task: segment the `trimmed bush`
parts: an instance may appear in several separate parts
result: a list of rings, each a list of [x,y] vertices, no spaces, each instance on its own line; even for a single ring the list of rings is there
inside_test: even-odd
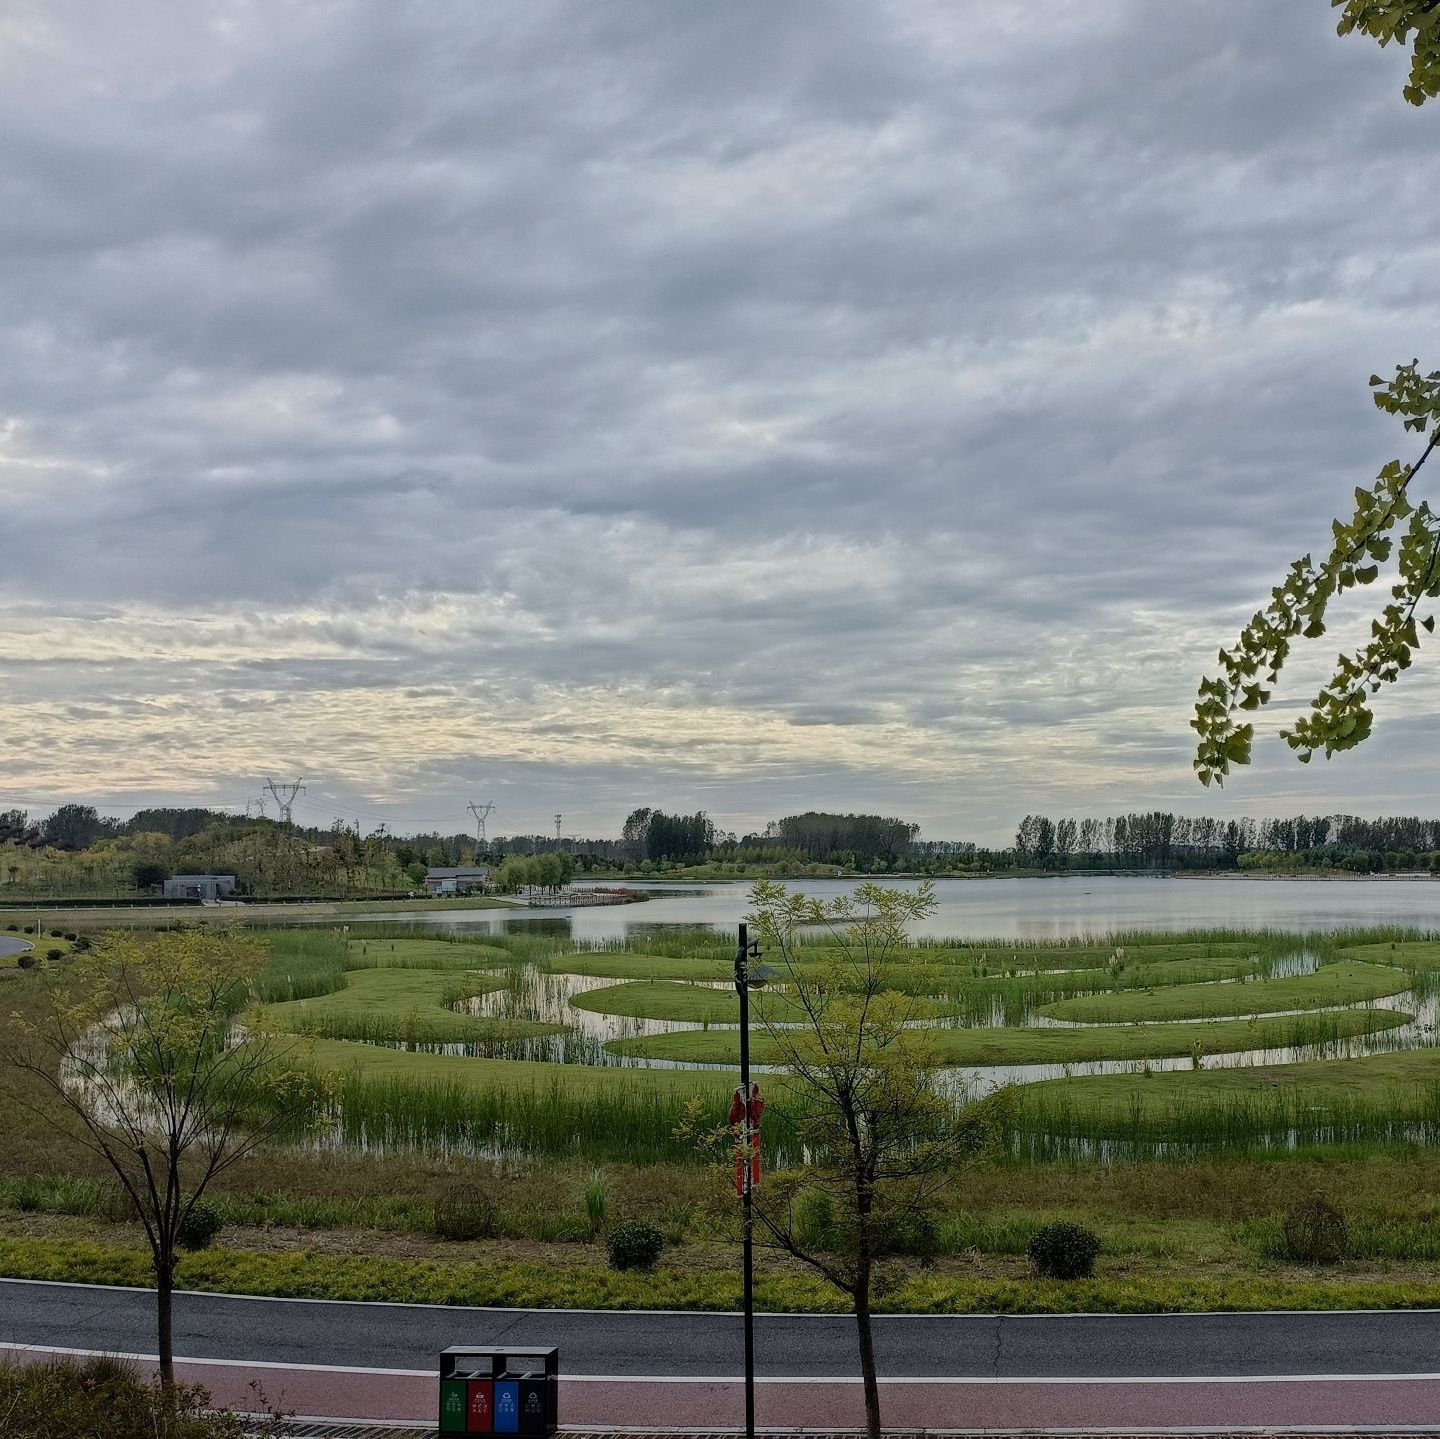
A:
[[[37,962],[33,951],[25,951],[17,956],[17,966],[21,969],[28,970],[34,968]]]
[[[441,1193],[435,1200],[433,1222],[434,1232],[441,1237],[453,1240],[473,1240],[493,1237],[496,1229],[496,1210],[493,1198],[482,1186],[472,1183],[455,1185]]]
[[[47,961],[54,962],[64,958],[64,951],[58,948],[51,948],[46,951],[46,956]]]
[[[1044,1226],[1030,1239],[1026,1252],[1041,1277],[1065,1280],[1090,1277],[1101,1247],[1098,1238],[1089,1230],[1068,1221],[1063,1221]]]
[[[664,1247],[663,1235],[652,1225],[636,1221],[628,1221],[617,1226],[611,1231],[608,1241],[608,1254],[611,1267],[618,1270],[637,1269],[647,1270],[653,1267]]]
[[[223,1221],[218,1209],[200,1200],[194,1204],[182,1221],[176,1237],[181,1248],[191,1251],[203,1250],[208,1247],[223,1226]]]
[[[1334,1264],[1344,1258],[1348,1250],[1348,1227],[1342,1212],[1319,1195],[1312,1195],[1287,1211],[1283,1219],[1281,1251],[1282,1257],[1295,1262],[1310,1264]]]

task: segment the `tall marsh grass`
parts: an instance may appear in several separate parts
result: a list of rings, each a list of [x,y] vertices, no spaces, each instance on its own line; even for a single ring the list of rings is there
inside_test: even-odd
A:
[[[1082,1158],[1135,1161],[1185,1159],[1224,1154],[1253,1156],[1335,1146],[1361,1149],[1403,1143],[1435,1144],[1440,1138],[1440,1084],[1391,1089],[1380,1095],[1321,1095],[1299,1086],[1268,1092],[1239,1092],[1164,1104],[1147,1103],[1144,1094],[1133,1094],[1128,1103],[1104,1108],[1075,1105],[1062,1088],[1038,1087],[1019,1091],[1011,1151],[1020,1160],[1033,1163]]]
[[[617,1090],[575,1091],[558,1087],[481,1090],[451,1081],[404,1081],[351,1074],[341,1077],[334,1093],[334,1142],[362,1150],[422,1149],[440,1153],[545,1158],[582,1158],[593,1163],[702,1162],[692,1141],[675,1134],[686,1114],[687,1096]],[[717,1121],[722,1119],[720,1099],[714,1099]]]

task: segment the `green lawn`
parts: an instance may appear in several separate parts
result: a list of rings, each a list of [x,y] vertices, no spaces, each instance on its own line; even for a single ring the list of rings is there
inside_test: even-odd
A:
[[[452,999],[489,992],[505,986],[502,976],[483,974],[458,975],[454,969],[385,968],[346,971],[344,987],[322,996],[267,1005],[260,1010],[257,1022],[265,1026],[334,1039],[452,1043],[490,1039],[520,1039],[563,1032],[563,1027],[518,1019],[499,1019],[458,1013],[443,1002],[447,996]]]
[[[1148,1075],[1089,1076],[1050,1081],[1027,1087],[1023,1094],[1045,1105],[1062,1105],[1076,1113],[1134,1113],[1162,1115],[1184,1105],[1222,1104],[1234,1098],[1286,1094],[1322,1105],[1344,1102],[1380,1102],[1395,1094],[1417,1095],[1440,1084],[1440,1049],[1424,1048],[1350,1059],[1319,1060],[1299,1064],[1167,1072]]]
[[[378,968],[393,967],[399,969],[486,969],[515,962],[515,957],[506,948],[471,939],[450,940],[433,938],[369,938],[362,933],[349,935],[348,946],[349,962],[360,967],[372,965]]]
[[[1004,1027],[933,1030],[932,1037],[945,1063],[957,1066],[1082,1063],[1087,1061],[1182,1057],[1198,1051],[1202,1056],[1286,1047],[1380,1031],[1407,1023],[1412,1016],[1385,1010],[1361,1010],[1268,1019],[1235,1019],[1193,1024],[1164,1024],[1065,1029]],[[738,1064],[738,1032],[724,1030],[683,1032],[610,1042],[606,1047],[617,1054],[692,1063]],[[758,1064],[775,1061],[774,1044],[762,1033],[752,1034],[752,1056]]]
[[[739,1023],[739,1000],[733,989],[717,989],[691,983],[658,980],[624,983],[608,988],[580,993],[571,1000],[572,1005],[592,1012],[638,1018],[735,1025]],[[756,990],[751,999],[751,1014],[756,1023],[765,1015],[782,1024],[803,1019],[803,1012],[783,989]],[[939,1017],[954,1012],[953,1005],[920,997],[911,1002],[916,1018]]]
[[[718,981],[733,979],[734,967],[731,961],[695,957],[687,958],[617,952],[592,952],[560,956],[552,960],[548,967],[554,972],[630,980]]]
[[[1346,955],[1357,960],[1384,965],[1393,965],[1412,971],[1421,972],[1440,968],[1440,941],[1417,941],[1413,942],[1396,942],[1359,946],[1345,950]]]
[[[1410,976],[1397,969],[1356,962],[1343,962],[1325,966],[1313,974],[1224,985],[1197,984],[1078,997],[1047,1005],[1038,1012],[1048,1017],[1086,1023],[1127,1023],[1249,1015],[1352,1004],[1400,993],[1411,987]]]

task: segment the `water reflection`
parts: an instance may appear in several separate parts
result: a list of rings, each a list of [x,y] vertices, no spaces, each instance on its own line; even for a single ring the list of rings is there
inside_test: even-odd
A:
[[[915,937],[1063,942],[1137,930],[1275,929],[1300,932],[1387,925],[1429,930],[1440,928],[1440,883],[1379,878],[1342,880],[1128,877],[938,880],[936,914],[912,928]],[[495,910],[387,911],[350,918],[352,924],[377,921],[472,933],[544,933],[581,941],[638,939],[657,928],[696,927],[732,930],[749,909],[750,882],[678,885],[626,880],[626,884],[654,896],[643,904],[574,910],[558,918],[555,911]],[[853,894],[857,880],[804,880],[790,886],[822,900]],[[912,892],[918,881],[880,878],[879,882]]]

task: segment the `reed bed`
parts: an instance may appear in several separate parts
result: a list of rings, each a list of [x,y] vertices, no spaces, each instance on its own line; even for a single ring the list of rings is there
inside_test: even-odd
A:
[[[437,1052],[439,1046],[461,1046],[532,1038],[563,1031],[557,1026],[543,1026],[520,1021],[487,1018],[429,1010],[416,1010],[403,1013],[317,1011],[313,1013],[303,1012],[287,1018],[286,1029],[300,1036],[411,1048],[425,1048]]]
[[[492,1157],[581,1158],[594,1163],[702,1163],[692,1140],[676,1136],[690,1101],[679,1095],[613,1090],[579,1092],[553,1087],[480,1089],[452,1082],[407,1082],[350,1074],[340,1077],[334,1098],[332,1143],[378,1153],[400,1148]],[[723,1121],[721,1099],[711,1096],[717,1122]]]
[[[1378,1095],[1334,1095],[1321,1098],[1301,1085],[1266,1093],[1232,1093],[1199,1100],[1147,1105],[1142,1095],[1132,1095],[1128,1104],[1103,1108],[1075,1106],[1062,1090],[1047,1086],[1021,1090],[1016,1107],[1012,1154],[1027,1163],[1077,1159],[1127,1160],[1188,1159],[1214,1155],[1260,1155],[1341,1146],[1360,1149],[1404,1143],[1434,1144],[1440,1137],[1440,1084],[1391,1088]]]

